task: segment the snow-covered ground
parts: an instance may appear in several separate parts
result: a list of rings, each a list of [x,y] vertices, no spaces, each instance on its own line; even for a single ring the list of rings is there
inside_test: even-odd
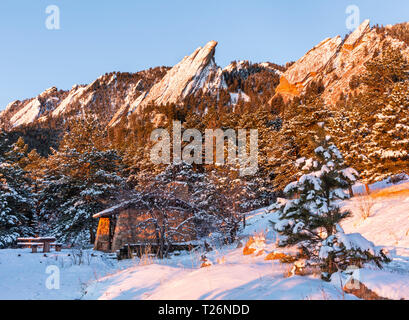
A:
[[[406,248],[409,248],[409,181],[408,183],[396,185],[379,191],[371,195],[371,197],[354,197],[345,204],[344,208],[351,210],[353,212],[353,216],[345,221],[342,225],[347,233],[358,232],[371,241],[378,245]],[[363,220],[361,212],[369,210],[369,217]]]
[[[93,282],[88,288],[84,299],[169,299],[173,300],[220,299],[226,300],[235,299],[241,300],[246,299],[340,299],[344,297],[350,299],[356,298],[349,295],[343,295],[341,289],[322,281],[316,276],[288,278],[284,276],[288,271],[288,266],[282,264],[277,261],[265,261],[266,254],[275,248],[274,235],[270,230],[269,220],[274,219],[272,215],[266,215],[264,210],[260,210],[253,213],[248,219],[248,225],[242,235],[243,242],[251,235],[264,235],[267,239],[263,254],[259,256],[253,255],[244,256],[242,247],[237,249],[237,244],[216,249],[206,255],[212,266],[200,269],[202,252],[187,253],[161,261],[152,261],[138,265],[112,275],[107,276]]]
[[[275,220],[274,214],[268,214],[262,209],[249,214],[246,227],[241,236],[243,244],[251,236],[256,235],[267,240],[265,244],[259,244],[258,250],[263,250],[262,254],[243,255],[243,248],[236,245],[217,247],[206,256],[213,266],[200,269],[202,252],[183,253],[165,260],[139,259],[120,261],[110,259],[107,255],[89,250],[83,252],[83,262],[78,266],[78,258],[73,250],[64,250],[60,253],[51,253],[44,257],[42,253],[32,254],[29,249],[9,250],[0,250],[0,299],[195,299],[356,299],[356,297],[342,292],[341,285],[336,278],[330,283],[320,280],[318,275],[286,277],[290,267],[277,261],[266,261],[265,257],[270,252],[280,250],[275,247],[275,234],[271,231],[270,220]],[[379,246],[387,247],[393,260],[382,270],[366,268],[359,271],[359,279],[368,288],[382,297],[393,299],[409,299],[409,192],[404,191],[409,187],[402,185],[398,188],[371,197],[370,208],[370,216],[364,220],[361,216],[362,199],[357,197],[345,203],[344,208],[352,210],[353,216],[342,225],[347,233],[358,232]],[[60,289],[46,289],[47,280],[54,272],[47,273],[48,266],[57,266],[60,273]]]
[[[43,253],[32,254],[30,249],[6,249],[0,251],[0,300],[9,299],[75,299],[79,299],[84,295],[84,291],[88,283],[110,273],[117,272],[120,267],[126,267],[125,265],[121,266],[115,260],[107,259],[105,255],[87,250],[83,252],[83,261],[79,266],[77,256],[74,262],[74,252],[71,250],[62,250],[62,252],[55,252],[47,253],[45,257]],[[47,289],[47,279],[51,276],[57,275],[54,266],[58,267],[60,276],[59,285],[60,289]]]
[[[409,299],[409,182],[405,182],[391,186],[387,185],[387,188],[382,188],[377,185],[379,190],[368,197],[356,197],[346,202],[344,208],[352,211],[353,215],[345,221],[342,225],[345,231],[349,233],[356,232],[361,233],[364,237],[378,245],[387,249],[392,259],[391,263],[385,265],[384,269],[380,271],[367,269],[361,270],[359,276],[362,283],[380,296],[391,299]],[[364,219],[361,214],[366,211],[370,216]]]

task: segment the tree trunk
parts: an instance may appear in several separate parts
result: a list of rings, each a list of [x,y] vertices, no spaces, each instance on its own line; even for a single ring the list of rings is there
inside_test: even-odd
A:
[[[370,189],[368,184],[365,184],[365,188],[367,196],[368,195],[370,195]]]
[[[89,229],[90,235],[90,243],[93,244],[95,243],[95,233],[92,228]]]

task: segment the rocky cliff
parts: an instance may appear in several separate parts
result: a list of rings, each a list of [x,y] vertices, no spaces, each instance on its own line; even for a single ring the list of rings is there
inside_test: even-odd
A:
[[[409,49],[405,43],[389,36],[388,34],[378,33],[375,29],[370,27],[370,20],[365,20],[359,27],[342,41],[340,37],[329,38],[323,41],[307,53],[295,63],[281,76],[280,83],[276,90],[277,94],[281,94],[286,101],[303,93],[308,84],[313,81],[317,82],[321,81],[325,88],[323,95],[324,101],[329,105],[334,105],[341,95],[349,93],[351,89],[349,85],[354,76],[359,76],[365,72],[365,63],[374,57],[375,53],[381,51],[384,43],[387,41],[400,50],[409,57]]]
[[[222,70],[216,63],[214,58],[217,42],[212,40],[203,47],[199,47],[191,55],[184,57],[174,68],[159,67],[135,73],[125,73],[115,72],[106,74],[88,85],[76,85],[65,91],[53,87],[33,98],[10,103],[0,115],[0,127],[9,130],[17,127],[57,120],[63,122],[69,117],[89,112],[96,116],[105,124],[114,126],[131,115],[141,113],[149,104],[162,105],[183,103],[189,96],[210,95],[219,101],[219,96],[230,96],[230,102],[222,102],[229,106],[237,104],[240,100],[249,104],[267,104],[275,96],[281,95],[287,101],[303,93],[311,82],[320,82],[325,88],[322,96],[328,106],[335,105],[340,97],[354,90],[350,85],[352,80],[365,72],[365,63],[383,50],[386,41],[398,48],[409,58],[407,23],[379,28],[371,28],[369,20],[366,20],[353,32],[344,39],[339,36],[325,39],[287,69],[269,62],[253,64],[247,61],[236,61]]]
[[[196,93],[200,91],[203,93],[213,93],[217,94],[218,90],[227,88],[222,72],[221,68],[217,66],[214,59],[215,49],[217,45],[217,41],[211,41],[203,47],[199,47],[189,56],[187,56],[180,62],[167,72],[163,79],[154,85],[149,91],[145,91],[141,96],[128,106],[124,106],[120,108],[111,121],[110,125],[114,125],[124,116],[128,116],[133,113],[142,111],[148,104],[163,105],[171,103],[178,103],[188,96]]]
[[[101,122],[108,123],[116,112],[119,107],[129,104],[141,95],[141,93],[148,89],[165,75],[168,69],[164,67],[160,67],[135,73],[122,73],[116,72],[103,75],[88,85],[75,85],[69,90],[59,90],[54,87],[48,89],[34,98],[28,99],[21,101],[15,101],[9,104],[4,111],[0,113],[0,126],[9,130],[21,126],[44,122],[53,119],[63,121],[71,116],[85,112],[90,112],[99,118]]]
[[[227,88],[222,69],[216,65],[214,58],[217,42],[211,41],[204,46],[200,47],[172,68],[160,67],[135,73],[121,73],[117,72],[106,74],[88,85],[74,85],[71,90],[65,91],[52,87],[34,98],[12,102],[0,114],[0,126],[6,129],[11,129],[21,126],[53,119],[64,119],[83,112],[92,112],[104,122],[114,125],[121,119],[141,110],[149,104],[163,105],[180,102],[187,97],[198,93],[218,95],[219,90]]]

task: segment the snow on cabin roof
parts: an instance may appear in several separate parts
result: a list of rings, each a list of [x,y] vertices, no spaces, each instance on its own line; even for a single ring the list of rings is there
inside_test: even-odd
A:
[[[98,213],[93,215],[93,218],[98,218],[111,216],[119,211],[124,209],[129,205],[130,201],[127,201],[102,211]]]
[[[131,209],[142,209],[161,208],[168,210],[183,211],[195,211],[195,208],[188,203],[180,199],[169,196],[163,195],[154,194],[148,193],[150,194],[139,195],[133,199],[123,202],[112,207],[102,211],[92,216],[94,218],[109,217],[117,214],[124,210]]]

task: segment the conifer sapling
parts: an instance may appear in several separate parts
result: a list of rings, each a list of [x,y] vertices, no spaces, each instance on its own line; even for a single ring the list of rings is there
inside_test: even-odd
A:
[[[297,160],[296,165],[304,172],[299,180],[291,183],[283,191],[289,200],[280,199],[272,208],[277,211],[280,220],[273,226],[280,236],[279,246],[296,246],[300,249],[298,258],[307,260],[310,265],[320,266],[323,278],[327,279],[333,273],[339,270],[344,270],[350,264],[362,266],[364,262],[374,261],[379,267],[381,262],[388,260],[381,250],[376,250],[373,244],[358,234],[346,235],[338,223],[350,215],[349,211],[340,209],[340,201],[350,198],[350,193],[353,183],[358,179],[358,173],[353,169],[346,166],[342,156],[336,146],[331,142],[331,137],[327,136],[319,141],[319,145],[315,150],[316,158],[307,159],[303,158]]]

